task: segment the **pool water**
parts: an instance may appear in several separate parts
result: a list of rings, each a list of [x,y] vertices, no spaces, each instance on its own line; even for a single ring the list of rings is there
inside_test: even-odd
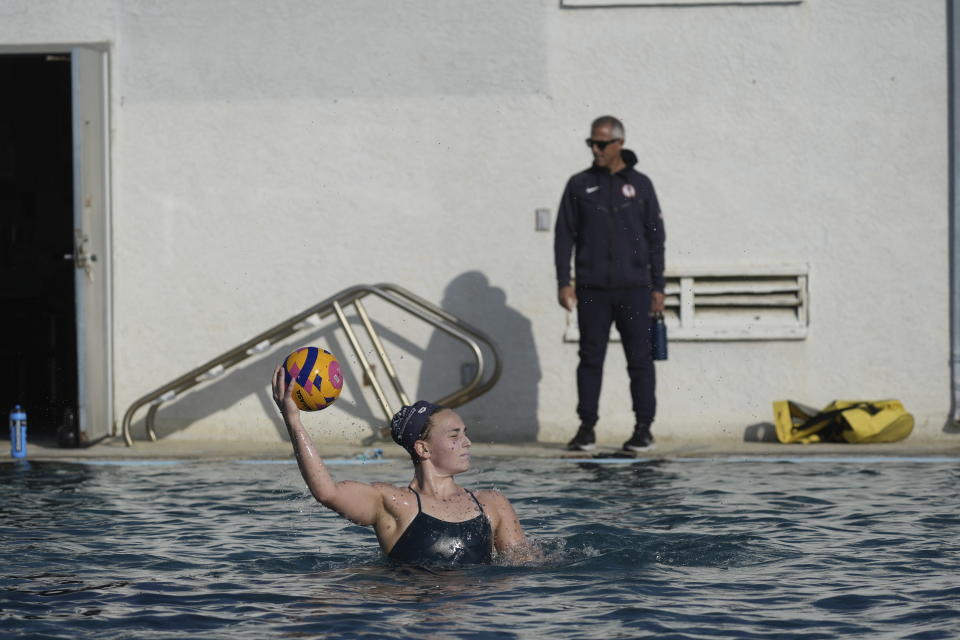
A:
[[[190,462],[131,465],[42,463],[0,464],[0,527],[4,565],[0,577],[0,627],[4,638],[264,638],[268,637],[423,638],[960,638],[960,459],[658,460],[618,464],[535,459],[474,459],[474,470],[458,478],[467,488],[499,488],[511,499],[527,532],[543,550],[544,559],[531,566],[484,566],[438,571],[390,566],[381,556],[371,529],[350,524],[312,501],[293,463]],[[411,465],[399,461],[331,466],[336,479],[408,483]]]

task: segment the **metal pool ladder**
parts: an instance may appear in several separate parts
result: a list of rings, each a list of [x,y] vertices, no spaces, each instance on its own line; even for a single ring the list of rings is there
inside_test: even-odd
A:
[[[501,359],[493,341],[480,331],[439,307],[394,284],[381,283],[376,285],[358,285],[345,289],[211,360],[136,400],[125,412],[122,423],[122,435],[127,446],[133,446],[131,424],[136,411],[149,404],[145,422],[147,437],[155,442],[154,418],[160,405],[173,400],[185,391],[222,375],[233,366],[268,349],[275,344],[300,331],[319,327],[323,319],[331,314],[336,315],[373,390],[388,422],[396,410],[387,397],[344,312],[344,307],[352,304],[376,351],[402,405],[411,404],[393,366],[362,302],[366,296],[373,295],[406,311],[467,345],[473,353],[476,363],[474,377],[464,386],[434,403],[453,409],[485,393],[495,385],[501,375]],[[492,371],[486,376],[484,356],[479,343],[484,343],[492,355]]]

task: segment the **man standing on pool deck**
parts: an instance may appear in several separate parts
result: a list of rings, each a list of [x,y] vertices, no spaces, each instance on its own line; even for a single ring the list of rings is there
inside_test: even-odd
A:
[[[632,168],[637,157],[623,146],[625,137],[623,123],[610,115],[597,118],[591,125],[591,134],[586,143],[594,156],[593,166],[569,178],[560,203],[555,232],[555,257],[559,304],[570,312],[576,307],[580,334],[577,377],[579,429],[566,448],[587,451],[594,448],[603,365],[608,342],[611,323],[615,324],[621,337],[627,361],[633,407],[636,421],[632,437],[622,445],[624,451],[645,451],[655,446],[651,428],[656,409],[655,377],[650,338],[650,313],[662,311],[664,302],[664,228],[659,205],[651,179]],[[571,255],[575,252],[575,285],[571,281]]]

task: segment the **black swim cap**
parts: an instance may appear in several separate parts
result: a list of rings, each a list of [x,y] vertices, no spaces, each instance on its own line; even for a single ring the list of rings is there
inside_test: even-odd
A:
[[[393,417],[391,423],[391,434],[394,441],[405,449],[414,456],[414,444],[419,439],[430,416],[444,408],[426,401],[420,400],[409,406],[403,406]]]

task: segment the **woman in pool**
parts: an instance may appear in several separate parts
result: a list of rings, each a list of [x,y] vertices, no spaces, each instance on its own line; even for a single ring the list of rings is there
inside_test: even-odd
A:
[[[357,524],[373,527],[384,554],[391,560],[422,565],[460,565],[492,562],[494,548],[503,561],[513,564],[529,560],[534,555],[510,502],[496,490],[471,492],[455,483],[454,476],[470,469],[470,443],[464,423],[454,411],[423,401],[404,407],[392,418],[391,429],[393,439],[408,451],[414,463],[414,477],[406,488],[379,482],[333,481],[300,419],[300,412],[285,381],[283,368],[278,366],[273,379],[273,396],[286,425],[302,475],[313,496],[321,503]]]

